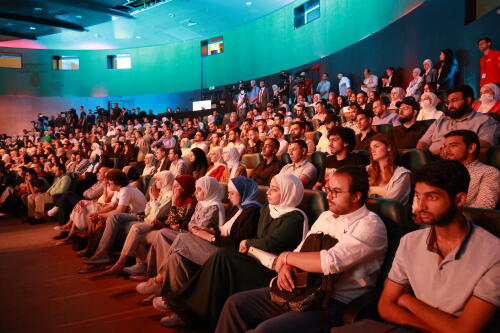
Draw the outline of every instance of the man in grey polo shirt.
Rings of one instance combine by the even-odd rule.
[[[315,166],[306,159],[307,157],[308,148],[306,142],[303,140],[295,140],[290,143],[289,148],[289,153],[292,163],[286,165],[281,169],[280,174],[285,173],[293,174],[301,180],[305,188],[311,188],[315,183],[318,173]]]
[[[419,141],[416,148],[427,149],[434,154],[439,154],[443,144],[445,134],[454,130],[464,129],[474,131],[479,137],[481,146],[486,146],[495,145],[500,135],[500,127],[497,121],[493,118],[473,110],[472,105],[474,98],[474,93],[471,87],[467,85],[462,85],[451,88],[448,92],[446,115],[434,121]]]
[[[499,286],[500,272],[500,239],[486,230],[467,221],[461,211],[467,199],[467,191],[470,179],[467,169],[457,161],[442,160],[427,164],[416,176],[415,198],[417,223],[425,224],[431,227],[410,233],[402,238],[396,254],[378,306],[380,314],[384,319],[400,325],[406,325],[433,332],[480,332],[494,316],[500,304],[500,290]]]

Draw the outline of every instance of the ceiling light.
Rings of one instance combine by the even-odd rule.
[[[252,4],[252,2],[250,1],[246,1],[245,4],[247,6],[251,6]]]
[[[98,38],[102,38],[102,36],[98,34],[95,34],[95,37]]]
[[[79,15],[74,16],[79,19],[82,19],[82,17],[83,16]]]
[[[42,8],[38,7],[36,7],[35,6],[34,11],[42,11]]]
[[[36,30],[36,27],[30,26],[32,27],[29,27],[30,30]]]
[[[188,27],[192,26],[197,25],[197,22],[193,21],[195,20],[190,19],[187,21],[187,25]]]
[[[175,17],[175,14],[174,13],[170,13],[167,15],[171,18]]]
[[[139,35],[138,35],[134,37],[137,39],[141,39],[143,37]]]

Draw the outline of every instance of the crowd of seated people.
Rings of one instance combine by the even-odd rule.
[[[184,119],[170,110],[160,115],[115,107],[108,112],[100,110],[97,116],[82,109],[51,120],[39,117],[33,130],[25,131],[23,137],[3,137],[0,143],[0,213],[20,217],[23,223],[38,224],[56,218],[56,246],[71,245],[83,262],[78,274],[97,273],[104,276],[131,275],[138,281],[137,291],[147,297],[141,302],[167,314],[160,322],[169,327],[190,325],[217,332],[241,332],[253,329],[259,332],[319,331],[327,327],[343,325],[343,314],[350,302],[374,289],[392,238],[380,216],[367,209],[367,197],[392,200],[409,219],[413,215],[412,229],[429,225],[402,238],[379,303],[379,313],[386,322],[363,321],[339,328],[339,332],[370,331],[381,325],[403,328],[402,324],[429,331],[476,332],[486,326],[500,305],[498,282],[500,270],[498,237],[464,219],[462,207],[490,209],[499,208],[500,184],[499,165],[484,158],[486,150],[498,154],[500,124],[496,117],[500,96],[497,84],[485,83],[476,102],[472,87],[450,83],[457,65],[450,50],[443,50],[436,69],[427,58],[422,69],[413,69],[410,84],[405,88],[393,67],[388,67],[379,87],[378,77],[367,70],[359,92],[342,79],[341,96],[336,96],[325,74],[315,91],[304,72],[299,83],[290,79],[287,87],[266,88],[265,82],[251,83],[251,92],[240,91],[235,98],[236,112]],[[272,279],[280,291],[294,290],[297,270],[336,276],[331,297],[325,306],[330,315],[326,321],[321,306],[307,311],[290,311],[272,301],[269,286]],[[314,221],[303,203],[308,192],[324,193],[329,208]],[[301,252],[307,238],[320,232],[338,240],[334,247],[310,252]],[[277,255],[272,267],[267,267],[250,255],[256,251]],[[427,157],[419,168],[404,162],[407,151]]]

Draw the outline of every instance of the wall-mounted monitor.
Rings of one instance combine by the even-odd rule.
[[[210,100],[204,100],[200,101],[194,101],[193,104],[193,111],[208,110],[212,108],[212,101]]]

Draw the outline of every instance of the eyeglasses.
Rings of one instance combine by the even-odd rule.
[[[450,99],[446,101],[446,105],[447,104],[455,103],[461,100],[463,100],[463,98],[453,98],[455,99]]]
[[[331,197],[336,197],[340,194],[345,193],[350,193],[350,191],[343,191],[339,189],[336,188],[332,189],[328,187],[324,186],[326,187],[323,187],[323,191],[328,195],[333,196]]]

